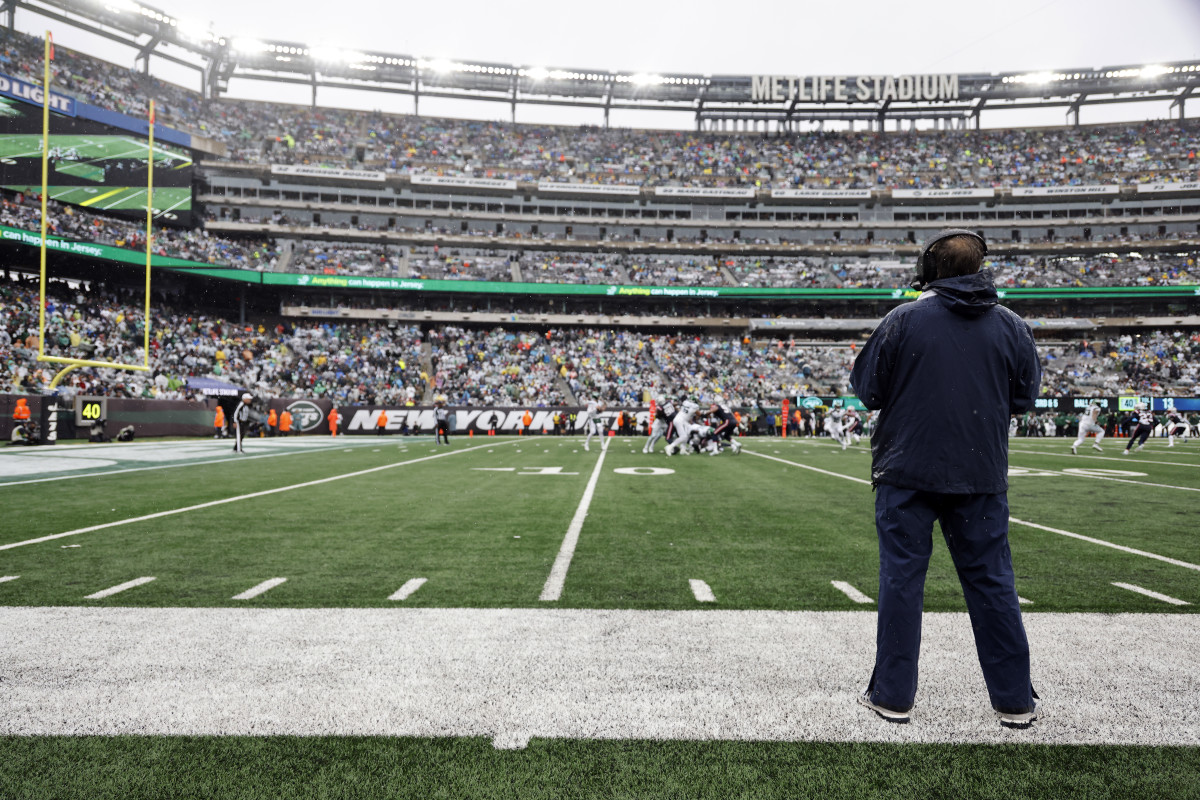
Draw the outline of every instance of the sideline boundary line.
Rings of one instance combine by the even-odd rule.
[[[203,461],[129,468],[124,469],[31,479],[16,481],[0,482],[0,488],[46,482],[113,475],[152,470],[156,470],[233,462],[242,462],[267,458],[308,453],[327,452],[333,449],[342,449],[341,444],[331,447],[312,447],[286,452],[269,453],[244,457],[230,456]],[[52,453],[39,454],[52,457]],[[37,456],[31,455],[26,457],[33,458]]]
[[[1010,523],[1029,527],[1129,553],[1145,557],[1188,569],[1200,571],[1200,565],[1190,563],[1087,536],[1026,521],[1010,516]],[[827,475],[869,485],[869,481],[793,462],[744,449],[743,453],[760,457]]]
[[[613,437],[605,437],[598,460],[586,487],[579,505],[570,523],[559,552],[538,601],[551,602],[559,600],[565,583],[565,579],[598,481],[610,442]]]
[[[0,545],[0,551],[120,526],[174,515],[235,502],[323,484],[348,478],[352,478],[398,467],[459,454],[490,447],[504,446],[494,443],[465,449],[449,451],[406,461],[394,463],[277,488],[231,497],[194,505],[88,527],[18,542]]]

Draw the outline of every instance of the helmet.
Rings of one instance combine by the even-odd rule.
[[[250,402],[254,397],[249,393],[247,392],[242,394],[241,398],[243,402]]]

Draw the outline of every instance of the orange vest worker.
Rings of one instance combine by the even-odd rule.
[[[279,417],[279,429],[282,434],[290,434],[293,419],[289,411],[285,409]]]
[[[216,428],[218,437],[222,436],[224,432],[226,423],[225,414],[222,406],[218,405],[216,410],[214,426]]]
[[[337,432],[339,417],[336,407],[333,407],[327,417],[331,436],[336,436]]]
[[[386,427],[388,423],[388,418],[385,410],[381,410],[377,423],[377,435],[381,435],[385,433]]]
[[[31,410],[28,405],[27,398],[18,398],[16,402],[16,406],[13,412],[13,420],[18,423],[28,421],[31,417]]]
[[[529,411],[526,410],[522,418],[523,427],[527,430],[531,425],[532,421],[532,417]]]
[[[267,422],[270,435],[274,436],[278,425],[278,416],[275,409],[269,409]]]

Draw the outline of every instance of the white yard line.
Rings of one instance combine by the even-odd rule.
[[[1077,455],[1071,455],[1072,459],[1079,458],[1117,462],[1127,465],[1132,463],[1141,464],[1149,464],[1190,468],[1200,468],[1200,464],[1151,460],[1140,458],[1133,462],[1129,457],[1111,456],[1100,454],[1084,453],[1081,445],[1081,452]],[[1047,451],[1009,450],[1009,454],[1030,455],[1052,457],[1061,457],[1070,451],[1069,443],[1065,449],[1066,453],[1056,451]],[[1087,443],[1087,449],[1091,451],[1091,446]]]
[[[538,600],[545,602],[552,602],[560,599],[569,567],[598,481],[607,452],[610,437],[605,437],[595,468],[589,479],[578,507],[571,521],[551,571]]]
[[[755,456],[830,476],[852,481],[869,486],[871,485],[871,481],[830,471],[756,452],[749,450],[743,449],[743,453]]]
[[[271,578],[247,590],[232,597],[233,600],[247,600],[258,596],[286,582],[288,578]]]
[[[926,613],[922,625],[921,682],[910,725],[888,725],[854,702],[875,660],[876,616],[871,609],[837,612],[695,610],[425,609],[400,607],[380,609],[0,607],[5,674],[0,736],[286,736],[484,737],[500,746],[519,747],[531,737],[616,740],[765,741],[1195,746],[1200,706],[1186,701],[1187,687],[1200,685],[1200,615],[1172,613],[1107,614],[1043,613],[1025,616],[1036,676],[1046,687],[1040,721],[1028,731],[1007,731],[996,722],[978,666],[967,613]]]
[[[84,599],[102,599],[135,587],[150,583],[156,579],[155,577],[140,577],[92,594],[85,597]]]
[[[700,602],[712,603],[717,601],[711,588],[705,581],[697,579],[689,579],[689,584],[695,599]]]
[[[106,210],[123,203],[133,200],[139,196],[146,194],[146,190],[140,190],[126,197],[118,197],[112,202],[107,205],[102,207],[102,210]]]
[[[1200,571],[1200,565],[1195,564],[1120,545],[1100,539],[1095,538],[1010,517],[1010,523],[1017,524],[1045,531],[1114,549],[1124,552],[1160,561],[1189,569]]]
[[[1200,565],[1182,561],[1083,535],[1022,520],[1010,516],[1010,523],[1021,525],[1053,533],[1122,551],[1127,553],[1157,560],[1177,566],[1200,571]],[[743,449],[744,453],[764,458],[797,467],[863,484],[870,485],[870,481],[829,471]]]
[[[834,580],[830,583],[857,604],[870,604],[874,602],[871,598],[861,592],[848,582]]]
[[[257,455],[244,455],[240,456],[232,454],[224,457],[199,461],[110,470],[60,476],[14,481],[0,482],[0,489],[6,487],[56,481],[130,473],[151,470],[156,470],[214,464],[235,461],[239,462],[305,453],[329,452],[337,447],[314,447]],[[54,453],[43,452],[38,454],[21,455],[26,458],[53,457]],[[99,453],[97,457],[108,457],[103,453]],[[88,446],[78,446],[84,449]]]
[[[427,578],[414,578],[407,581],[394,593],[388,597],[388,600],[397,601],[402,601],[406,599],[419,589],[427,582]]]
[[[1158,600],[1171,604],[1181,606],[1191,605],[1188,602],[1135,585],[1113,581],[1112,585]]]
[[[2,583],[16,580],[21,576],[0,576],[0,583]]]
[[[1059,476],[1116,482],[1148,487],[1187,491],[1200,492],[1200,487],[1190,487],[1148,482],[1116,477],[1068,472],[1038,467],[1026,467],[1010,464],[1010,467],[1044,473],[1052,473]],[[1129,460],[1125,460],[1124,464],[1131,464]]]
[[[286,486],[222,499],[194,505],[88,527],[18,542],[0,545],[0,551],[62,538],[165,517],[226,504],[324,484],[344,479],[357,477],[399,467],[482,449],[488,445],[450,451],[396,463]]]

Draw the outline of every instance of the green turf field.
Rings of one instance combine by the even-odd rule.
[[[1200,797],[1200,757],[1192,744],[1200,720],[1190,700],[1200,668],[1173,655],[1193,635],[1200,598],[1200,541],[1195,520],[1200,490],[1200,446],[1152,440],[1144,452],[1122,456],[1120,439],[1073,456],[1067,439],[1013,439],[1011,447],[1012,550],[1044,696],[1074,728],[1057,731],[1052,711],[1027,737],[999,736],[982,716],[961,723],[927,718],[897,732],[851,704],[864,653],[870,654],[878,569],[867,448],[843,451],[826,440],[749,439],[740,457],[642,455],[640,439],[613,438],[585,453],[579,437],[460,438],[448,449],[419,437],[252,440],[241,458],[213,440],[1,451],[0,602],[20,625],[29,612],[78,621],[81,638],[111,614],[114,659],[146,624],[233,633],[253,613],[280,631],[302,631],[296,661],[336,650],[369,682],[379,678],[376,666],[355,666],[350,626],[401,623],[398,659],[417,658],[402,642],[448,642],[427,679],[398,673],[395,686],[440,681],[471,665],[473,679],[440,686],[434,696],[463,701],[463,711],[396,723],[397,736],[368,736],[389,722],[304,726],[298,740],[265,723],[262,738],[236,736],[238,725],[216,725],[227,737],[204,736],[209,724],[164,721],[123,723],[120,691],[106,697],[116,716],[79,726],[88,738],[66,740],[47,733],[1,739],[0,797],[281,796],[268,775],[298,774],[286,796],[691,797],[902,797]],[[612,688],[604,653],[641,663],[627,691],[660,712],[641,711],[635,724],[599,722],[607,711],[565,694],[559,701],[565,723],[527,729],[511,753],[478,737],[497,735],[472,692],[505,692],[513,674],[475,662],[503,646],[536,677],[539,662],[520,647],[555,649],[556,632],[540,630],[545,619],[562,621],[563,653],[577,679],[548,674],[531,680],[554,693],[579,685]],[[979,682],[958,582],[944,547],[937,543],[926,587],[931,675],[944,674],[948,700],[925,688],[931,704],[955,719]],[[1076,705],[1106,701],[1087,677],[1163,688],[1115,714],[1115,726],[1079,731]],[[715,653],[741,635],[732,649],[762,668],[744,678],[750,712],[708,727],[682,697],[707,704],[742,690],[737,657]],[[823,666],[791,687],[788,646],[813,621],[828,620],[829,653],[812,656]],[[806,718],[773,711],[794,691],[836,723],[832,733],[811,733]],[[1088,637],[1110,621],[1123,632],[1154,627],[1146,643],[1106,652]],[[327,693],[331,706],[357,702],[325,674],[319,656],[315,673],[283,691]],[[938,660],[942,624],[966,638],[960,656]],[[678,685],[708,660],[723,688]],[[472,645],[475,625],[509,633]],[[621,644],[622,632],[637,628],[645,639]],[[59,665],[71,675],[72,654],[66,646]],[[25,710],[41,720],[47,711],[40,703]],[[557,599],[544,599],[558,572]]]

